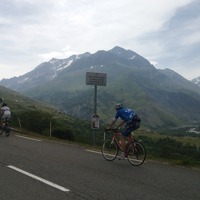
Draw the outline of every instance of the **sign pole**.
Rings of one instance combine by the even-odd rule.
[[[97,85],[95,85],[94,88],[94,114],[97,114]]]
[[[96,116],[97,112],[97,86],[95,83],[94,88],[94,113]],[[93,144],[95,147],[96,141],[96,129],[93,129]]]
[[[97,130],[93,129],[93,146],[95,146],[96,142],[96,131]]]
[[[86,72],[86,84],[89,85],[94,85],[94,113],[91,120],[91,126],[94,130],[93,129],[93,145],[95,145],[96,141],[96,130],[94,129],[98,129],[99,127],[99,116],[97,114],[97,85],[102,86],[106,86],[106,84],[107,74],[105,73]]]

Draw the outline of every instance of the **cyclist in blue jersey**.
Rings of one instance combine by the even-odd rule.
[[[138,129],[140,126],[141,119],[139,117],[134,111],[134,110],[127,108],[123,108],[122,104],[120,103],[115,106],[116,112],[116,114],[113,120],[109,126],[108,128],[112,128],[115,123],[117,122],[118,118],[121,118],[122,122],[117,125],[116,129],[117,129],[123,125],[125,125],[125,126],[122,131],[122,136],[120,140],[121,142],[121,149],[122,153],[121,155],[121,159],[124,159],[125,157],[124,153],[125,147],[125,138],[130,135],[132,131]]]

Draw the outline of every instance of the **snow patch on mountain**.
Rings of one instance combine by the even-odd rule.
[[[198,77],[193,79],[192,82],[197,85],[200,86],[200,76]]]
[[[128,59],[131,60],[135,59],[136,56],[135,55],[131,57]]]
[[[18,81],[19,84],[22,84],[29,80],[29,77],[25,77],[24,79]]]
[[[64,62],[57,66],[56,66],[55,70],[60,71],[66,68],[72,64],[74,60],[69,60],[68,62]]]
[[[90,66],[90,69],[99,68],[99,67],[102,68],[105,66],[103,65],[97,65],[93,66]]]

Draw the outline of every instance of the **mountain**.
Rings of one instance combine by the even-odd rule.
[[[17,91],[23,91],[42,85],[47,82],[54,79],[56,77],[60,74],[61,74],[63,70],[73,63],[75,61],[84,57],[86,57],[90,55],[90,53],[85,53],[81,55],[73,55],[66,59],[58,59],[52,58],[49,62],[45,62],[37,66],[34,70],[27,73],[21,76],[8,79],[1,79],[0,84],[8,88],[10,88]]]
[[[193,83],[198,85],[199,87],[200,85],[200,76],[198,77],[193,79],[192,81]]]
[[[72,56],[66,59],[53,59],[38,66],[32,71],[19,77],[15,77],[11,79],[3,79],[0,84],[18,91],[32,98],[58,106],[66,113],[79,118],[86,119],[90,119],[94,111],[94,87],[86,84],[86,72],[107,73],[107,86],[98,86],[97,95],[97,112],[104,123],[109,123],[115,113],[114,106],[116,103],[121,102],[126,106],[135,109],[141,117],[143,122],[142,125],[148,128],[156,129],[160,129],[185,125],[191,125],[199,122],[200,116],[200,88],[173,71],[168,69],[162,70],[157,70],[148,60],[136,53],[130,50],[126,50],[120,47],[115,47],[108,51],[100,50],[93,54],[87,53],[77,56]]]
[[[177,82],[174,84],[178,84],[181,86],[179,87],[184,87],[185,89],[192,90],[197,90],[198,93],[198,87],[197,87],[193,85],[197,83],[189,81],[188,80],[181,76],[181,75],[170,69],[167,68],[162,70],[158,69],[159,71],[167,76],[168,76],[169,80],[170,78],[172,82]]]

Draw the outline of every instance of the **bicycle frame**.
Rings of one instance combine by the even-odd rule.
[[[124,137],[122,134],[122,133],[116,131],[118,130],[114,129],[107,129],[104,133],[104,134],[107,133],[109,134],[108,130],[109,131],[114,131],[114,133],[112,137],[112,140],[115,141],[119,149],[121,149],[121,144],[119,143],[119,139],[116,137]],[[134,138],[133,135],[130,134],[127,138],[128,139],[125,146],[125,151],[127,151],[127,148],[130,143],[134,142]],[[104,141],[105,139],[105,134],[104,136]]]
[[[112,141],[115,141],[118,147],[119,150],[121,146],[119,141],[121,141],[117,139],[117,136],[122,137],[122,134],[117,132],[115,133],[114,134],[112,138]]]

